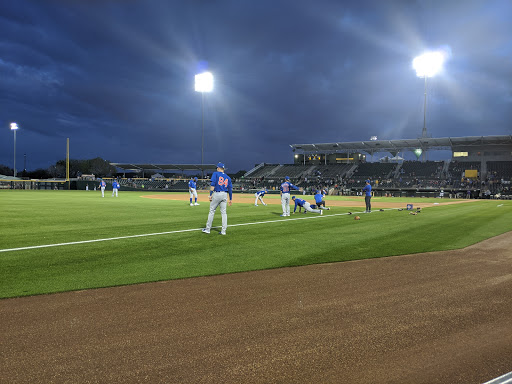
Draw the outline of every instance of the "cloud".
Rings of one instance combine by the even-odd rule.
[[[20,122],[20,144],[27,153],[36,153],[41,164],[55,158],[62,140],[70,136],[75,157],[100,156],[114,161],[199,162],[201,157],[202,97],[193,90],[193,78],[199,61],[206,61],[215,76],[215,92],[204,97],[205,157],[207,162],[225,161],[241,168],[250,168],[256,163],[267,161],[287,163],[293,161],[289,143],[367,140],[372,134],[387,139],[418,137],[423,125],[423,80],[416,77],[410,61],[424,49],[448,46],[453,53],[442,74],[428,81],[427,125],[433,136],[497,134],[510,134],[512,59],[512,28],[508,19],[512,6],[507,0],[453,2],[383,1],[256,1],[217,0],[212,2],[151,0],[70,2],[27,0],[0,4],[0,34],[11,38],[0,42],[0,87],[10,90],[0,97],[4,127],[11,120]],[[10,131],[0,129],[0,163],[10,164]],[[40,150],[41,140],[46,140],[47,154]]]

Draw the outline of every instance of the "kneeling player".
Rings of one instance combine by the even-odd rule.
[[[325,201],[323,200],[324,196],[321,191],[317,190],[314,197],[315,199],[316,205],[318,208],[319,209],[324,209],[328,210],[331,208],[327,208],[325,205]]]
[[[313,212],[318,213],[321,215],[323,214],[323,211],[319,209],[315,209],[311,208],[311,204],[308,202],[302,199],[297,198],[294,196],[292,196],[292,200],[295,202],[294,213],[296,212],[297,206],[302,207],[307,211],[309,212]]]

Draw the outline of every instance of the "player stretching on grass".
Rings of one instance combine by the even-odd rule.
[[[319,209],[315,209],[311,208],[311,204],[303,199],[297,198],[294,196],[293,195],[292,199],[295,203],[294,211],[293,213],[295,214],[297,207],[297,206],[302,207],[307,211],[311,212],[318,213],[321,215],[323,214],[323,211]]]
[[[232,183],[230,177],[224,173],[225,165],[222,163],[217,163],[217,171],[213,173],[211,179],[210,194],[209,198],[210,204],[210,208],[206,227],[201,231],[209,235],[216,210],[219,205],[220,207],[222,222],[222,228],[220,234],[222,235],[226,235],[227,223],[227,214],[226,210],[227,202],[227,195],[229,192],[229,206],[232,206]]]
[[[190,201],[190,206],[196,206],[200,205],[197,203],[197,188],[196,190],[197,177],[193,177],[189,182],[188,187],[189,185]],[[192,199],[195,198],[195,201],[193,205]]]
[[[316,204],[316,205],[318,208],[319,209],[323,209],[330,210],[330,208],[325,206],[325,201],[323,200],[324,196],[324,194],[319,190],[317,190],[315,196],[314,196]]]
[[[281,198],[283,214],[280,216],[285,217],[290,216],[290,190],[293,189],[298,190],[299,188],[289,182],[290,179],[287,175],[285,178],[285,182],[281,184],[280,189]]]
[[[267,205],[263,200],[263,196],[267,193],[267,189],[265,188],[255,193],[255,198],[256,196],[255,202],[255,206],[258,206],[258,199],[260,200],[262,204],[266,206]]]

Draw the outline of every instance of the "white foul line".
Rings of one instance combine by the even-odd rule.
[[[173,231],[154,233],[134,235],[106,238],[71,242],[51,244],[5,249],[0,249],[0,253],[5,252],[27,250],[44,248],[64,246],[99,242],[144,237],[163,235],[196,231],[202,230],[204,228],[195,228],[193,229],[177,230]],[[346,213],[312,216],[298,218],[294,218],[275,220],[255,222],[228,225],[228,227],[234,227],[251,225],[272,223],[281,222],[285,222],[297,220],[314,219],[324,217],[328,217],[344,215],[349,215],[355,213],[364,213],[362,212],[353,212],[351,213]],[[218,226],[213,228],[219,228]]]
[[[512,383],[512,372],[507,373],[499,377],[485,383],[483,384],[505,384]]]

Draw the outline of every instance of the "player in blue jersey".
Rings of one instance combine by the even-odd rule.
[[[371,192],[372,188],[370,182],[370,180],[366,180],[366,184],[362,191],[365,195],[365,199],[366,209],[365,213],[371,213]]]
[[[319,190],[317,190],[314,197],[315,199],[315,204],[318,208],[319,209],[323,209],[330,210],[330,208],[326,207],[325,204],[324,197],[325,195]]]
[[[302,207],[306,210],[305,211],[311,212],[318,213],[321,215],[323,214],[323,211],[319,209],[314,209],[312,208],[310,203],[302,199],[292,196],[292,200],[293,200],[295,204],[294,211],[293,213],[295,214],[297,207],[297,206]]]
[[[300,189],[296,186],[290,183],[290,179],[287,175],[285,178],[285,182],[281,184],[280,189],[281,198],[283,214],[280,216],[285,217],[290,216],[290,191],[291,189],[298,190]]]
[[[117,180],[114,180],[112,184],[113,189],[112,196],[113,197],[118,197],[118,191],[120,187],[120,186]]]
[[[255,202],[255,206],[258,206],[258,199],[260,200],[262,204],[266,206],[267,205],[263,200],[264,195],[267,193],[267,189],[265,188],[255,193],[255,198],[256,196]]]
[[[189,182],[188,187],[189,185],[190,201],[190,206],[197,206],[199,205],[197,202],[197,177],[193,177]],[[195,199],[194,204],[192,201],[194,197]]]
[[[104,193],[106,185],[106,182],[103,180],[100,181],[100,186],[102,197],[104,197]]]
[[[222,222],[221,235],[226,235],[227,223],[227,215],[226,208],[227,204],[232,205],[232,182],[230,177],[224,173],[225,165],[219,162],[217,165],[217,171],[212,174],[211,179],[210,194],[209,198],[210,204],[210,208],[206,227],[201,231],[204,233],[209,234],[211,229],[216,209],[219,205],[220,207]],[[227,201],[227,196],[229,193],[229,204]]]

